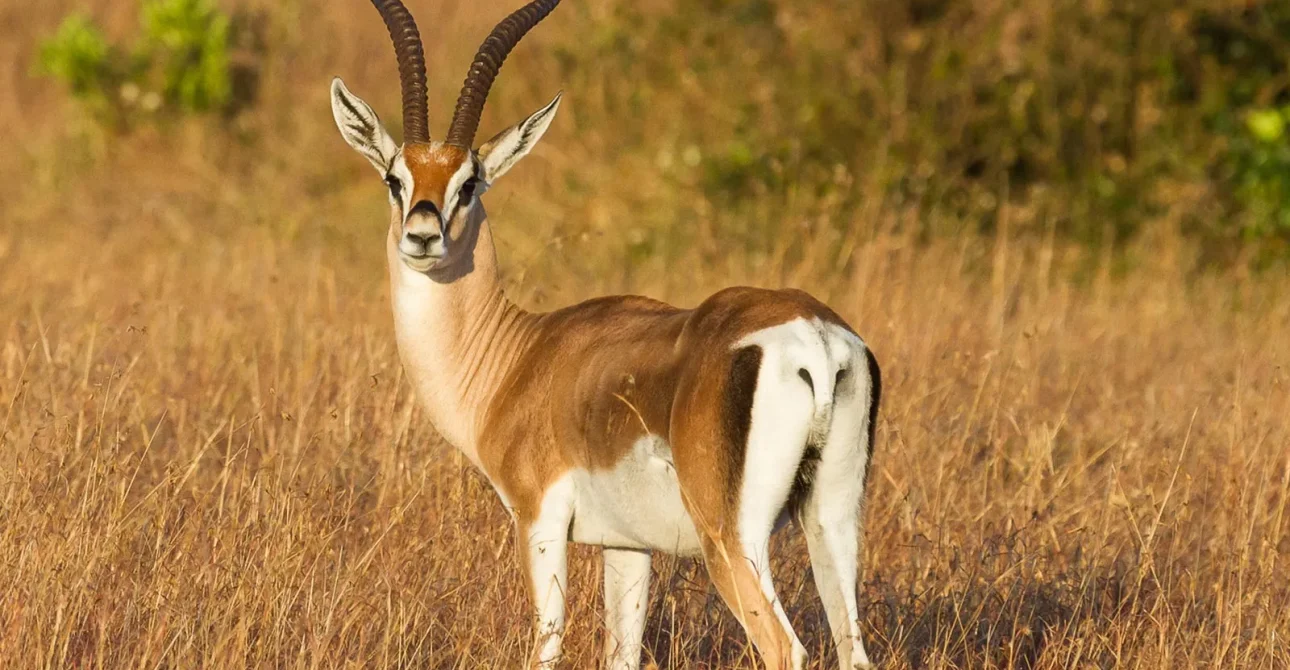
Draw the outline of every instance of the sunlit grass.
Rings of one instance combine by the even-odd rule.
[[[123,231],[98,241],[93,265],[67,264],[81,243],[74,235],[9,256],[2,274],[0,380],[3,429],[0,529],[0,655],[16,667],[377,666],[512,667],[527,649],[528,624],[505,514],[484,481],[437,441],[400,377],[379,269],[344,263],[336,254],[248,232],[222,238],[218,249],[139,244]],[[1287,661],[1286,507],[1287,303],[1266,286],[1229,287],[1218,279],[1187,288],[1181,277],[1141,271],[1116,282],[1099,298],[1062,280],[1038,285],[1028,259],[1003,260],[1001,292],[956,270],[972,252],[881,237],[856,247],[849,272],[806,282],[856,324],[883,360],[888,383],[867,515],[865,633],[872,652],[889,663],[1062,667],[1131,664],[1178,667],[1213,663],[1274,667]],[[692,561],[659,561],[647,643],[664,667],[750,667],[742,635]],[[571,668],[593,664],[600,634],[595,550],[573,552]],[[785,536],[777,568],[784,599],[818,659],[823,653],[823,622],[800,541]],[[689,302],[724,278],[695,260],[690,291],[668,291],[649,281],[617,287]],[[373,230],[363,255],[380,256],[380,234]]]

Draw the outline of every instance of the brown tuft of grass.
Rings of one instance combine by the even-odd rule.
[[[529,649],[529,621],[506,515],[485,481],[438,440],[401,379],[382,268],[383,192],[365,166],[335,136],[326,104],[327,75],[338,72],[390,119],[398,96],[381,26],[364,3],[284,4],[300,25],[275,37],[284,51],[266,64],[266,100],[246,123],[259,139],[246,145],[196,124],[96,145],[46,86],[23,76],[31,44],[72,2],[54,2],[38,16],[0,7],[1,79],[16,92],[0,101],[0,127],[22,140],[0,166],[0,664],[17,668],[216,667],[515,667]],[[728,284],[796,285],[828,301],[863,333],[883,363],[886,392],[867,507],[863,597],[865,642],[883,667],[1286,667],[1290,626],[1290,428],[1290,300],[1277,277],[1187,270],[1198,251],[1164,224],[1123,257],[1066,247],[1047,235],[1011,235],[1005,222],[993,239],[919,240],[900,223],[919,214],[871,193],[860,207],[813,217],[759,212],[784,227],[783,240],[765,253],[728,245],[699,200],[684,225],[694,244],[633,264],[617,252],[633,240],[637,201],[614,196],[633,188],[645,199],[659,183],[648,160],[623,156],[604,169],[595,148],[613,145],[615,120],[591,107],[556,125],[537,154],[487,196],[514,299],[542,309],[606,292],[638,292],[688,305]],[[659,668],[755,668],[742,633],[693,561],[658,559],[645,644]],[[828,667],[825,627],[801,541],[783,534],[774,571],[788,610],[817,667]],[[597,550],[574,548],[567,666],[595,667],[601,636]],[[447,94],[495,11],[444,1],[421,21],[462,26],[462,35],[429,42],[435,92]],[[486,121],[497,128],[541,103],[553,68],[537,32],[503,76]],[[108,20],[130,21],[112,2],[90,6]]]

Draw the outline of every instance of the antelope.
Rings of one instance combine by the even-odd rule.
[[[343,139],[374,166],[389,188],[390,216],[386,253],[398,352],[414,391],[437,432],[485,475],[513,518],[518,553],[534,612],[534,641],[528,667],[551,668],[559,662],[565,623],[568,542],[603,546],[606,668],[640,667],[653,551],[701,557],[717,591],[737,618],[768,669],[802,668],[807,655],[776,594],[770,570],[770,537],[790,520],[803,531],[841,669],[872,667],[861,640],[857,599],[861,514],[881,389],[879,365],[861,337],[830,308],[802,291],[729,287],[688,310],[636,295],[601,297],[543,314],[526,311],[508,299],[502,288],[492,234],[481,196],[533,148],[551,125],[562,96],[474,148],[484,100],[509,52],[560,0],[533,0],[501,21],[481,45],[470,67],[444,140],[429,138],[425,59],[418,27],[401,0],[373,0],[394,43],[401,83],[404,143],[396,144],[371,107],[335,78],[330,86],[333,115]]]

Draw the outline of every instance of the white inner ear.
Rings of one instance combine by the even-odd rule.
[[[398,150],[398,146],[383,126],[369,105],[349,91],[340,78],[334,78],[331,87],[331,98],[333,115],[338,128],[347,143],[366,158],[380,173],[385,174],[389,169]]]
[[[516,125],[503,131],[480,147],[478,152],[484,167],[485,180],[490,183],[503,175],[532,149],[547,130],[554,118],[563,94],[559,93],[547,105]]]

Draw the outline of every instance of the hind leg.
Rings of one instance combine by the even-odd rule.
[[[838,657],[838,667],[844,670],[855,670],[872,667],[863,645],[859,629],[859,615],[856,595],[859,543],[855,528],[859,516],[853,512],[848,520],[847,513],[828,509],[828,505],[812,501],[802,511],[799,521],[807,540],[816,587],[825,606],[833,641]]]
[[[728,498],[730,482],[690,481],[678,467],[684,497],[700,537],[700,544],[706,567],[718,593],[740,622],[768,670],[798,670],[805,665],[806,651],[794,633],[775,591],[771,577],[769,549],[770,536],[784,499],[775,490],[763,491],[745,487],[745,493],[732,505]]]
[[[850,670],[872,667],[861,640],[857,596],[860,544],[859,528],[869,442],[867,405],[862,394],[839,397],[811,491],[797,515],[797,521],[806,536],[816,585],[825,607],[840,668]]]
[[[748,405],[723,406],[728,415],[699,426],[698,430],[678,432],[677,471],[687,506],[699,532],[706,565],[719,594],[738,618],[769,670],[795,670],[805,665],[806,651],[794,633],[774,588],[770,568],[769,540],[791,489],[806,446],[813,413],[813,396],[796,372],[798,368],[784,365],[779,351],[771,348],[751,371],[740,387],[754,391]],[[744,422],[744,430],[736,429],[724,436],[729,442],[713,444],[711,431],[702,428],[725,421]]]
[[[718,593],[740,622],[768,670],[799,670],[804,667],[806,658],[805,649],[793,632],[771,582],[768,568],[769,556],[763,552],[761,556],[747,557],[748,552],[756,553],[748,545],[734,538],[704,537],[702,547],[706,566]]]

